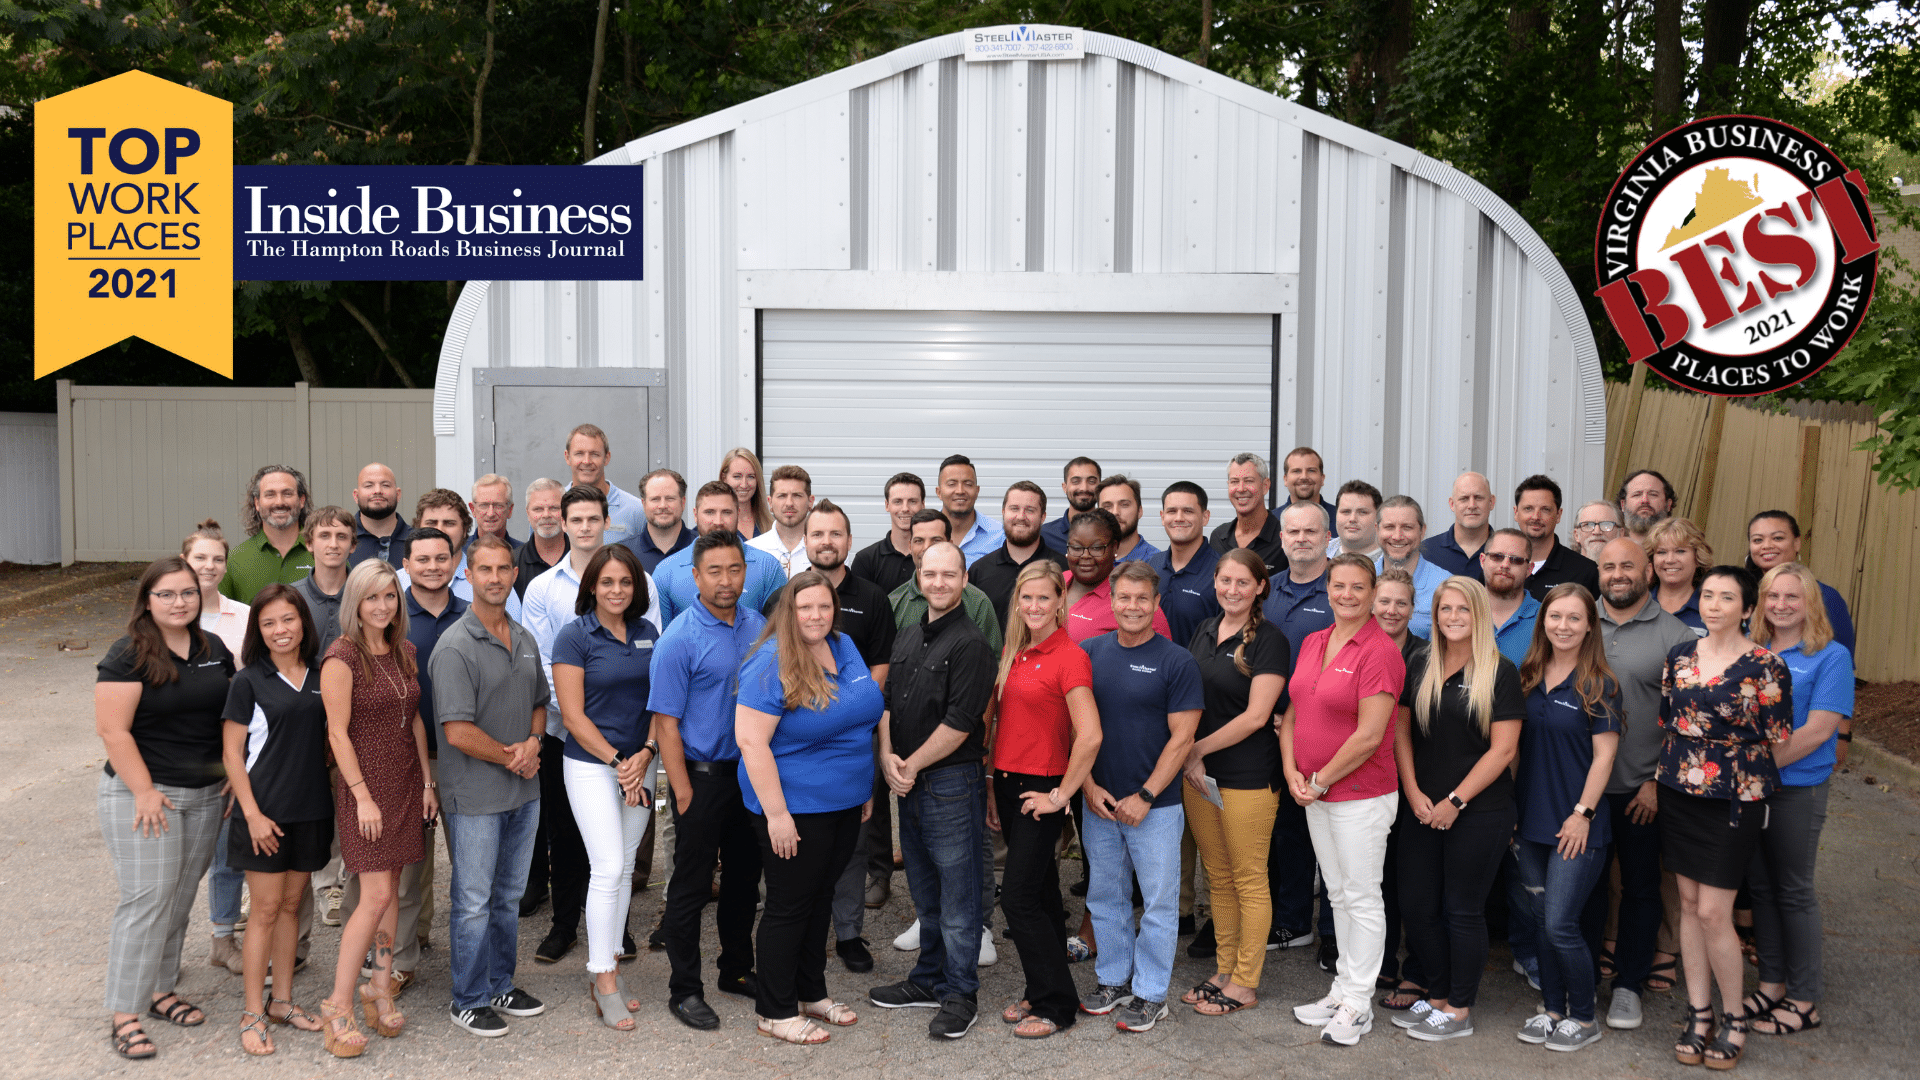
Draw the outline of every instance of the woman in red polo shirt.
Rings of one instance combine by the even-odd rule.
[[[1059,568],[1044,559],[1025,567],[1016,580],[995,695],[986,712],[994,796],[987,804],[988,825],[1002,832],[1007,846],[1000,904],[1026,974],[1025,998],[1002,1013],[1018,1038],[1042,1039],[1073,1024],[1079,999],[1065,946],[1065,917],[1055,856],[1066,805],[1089,775],[1103,737],[1092,691],[1090,660],[1065,631],[1065,585]]]
[[[1381,884],[1387,838],[1397,811],[1398,781],[1393,754],[1395,704],[1405,680],[1405,663],[1396,644],[1371,617],[1376,571],[1366,555],[1344,554],[1331,560],[1326,580],[1335,624],[1304,639],[1290,686],[1291,703],[1280,720],[1280,744],[1289,794],[1305,808],[1311,838],[1333,913],[1340,956],[1329,996],[1293,1010],[1299,1022],[1322,1027],[1322,1041],[1353,1046],[1372,1026],[1370,1001],[1385,949],[1385,915]]]

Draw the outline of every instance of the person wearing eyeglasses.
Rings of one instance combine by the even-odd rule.
[[[1584,556],[1596,562],[1600,551],[1610,541],[1623,533],[1619,510],[1610,501],[1593,499],[1577,509],[1575,522],[1572,528],[1573,546]]]
[[[1093,510],[1076,515],[1070,528],[1065,552],[1068,562],[1067,620],[1066,629],[1076,645],[1115,630],[1118,625],[1111,604],[1111,576],[1115,567],[1121,526],[1113,514],[1097,507]],[[1153,632],[1171,639],[1171,629],[1165,616],[1156,603],[1152,619]]]
[[[1494,532],[1482,549],[1479,558],[1483,580],[1489,594],[1498,648],[1517,667],[1525,658],[1541,604],[1528,588],[1529,573],[1533,562],[1528,537],[1518,529],[1504,528]]]

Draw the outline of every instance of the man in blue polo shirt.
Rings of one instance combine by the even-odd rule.
[[[1138,533],[1138,526],[1144,511],[1139,481],[1121,474],[1116,474],[1102,479],[1099,494],[1098,505],[1114,516],[1120,527],[1120,533],[1116,540],[1115,562],[1146,561],[1161,551]]]
[[[1525,589],[1531,565],[1530,542],[1525,534],[1515,528],[1503,528],[1494,532],[1481,550],[1479,559],[1490,600],[1497,645],[1500,652],[1517,666],[1523,662],[1532,639],[1535,623],[1542,604]]]
[[[695,539],[696,532],[683,523],[687,483],[683,476],[674,470],[662,468],[649,473],[640,483],[639,491],[647,525],[636,534],[620,541],[636,553],[646,574],[655,574],[659,563],[667,557],[689,547]]]
[[[1171,544],[1168,550],[1154,554],[1146,560],[1160,578],[1160,603],[1175,643],[1184,647],[1204,620],[1222,613],[1214,593],[1213,575],[1221,554],[1207,542],[1206,527],[1210,520],[1205,490],[1196,483],[1180,480],[1167,488],[1161,499],[1160,522]]]
[[[664,628],[699,602],[692,545],[661,559],[653,573],[659,601],[659,625]],[[746,576],[737,603],[760,613],[775,592],[786,583],[787,577],[777,558],[764,551],[749,546],[743,548]],[[737,526],[737,498],[724,481],[707,482],[697,491],[695,501],[695,528],[700,535],[718,529],[733,532]]]
[[[569,469],[572,486],[592,487],[603,495],[607,503],[606,542],[626,542],[644,530],[645,518],[641,502],[637,497],[610,483],[605,474],[612,457],[609,440],[603,430],[592,424],[581,424],[572,429],[563,447],[563,457]]]
[[[690,548],[697,599],[663,633],[654,649],[648,707],[673,796],[676,837],[662,929],[670,964],[669,1009],[678,1020],[700,1031],[718,1028],[720,1019],[704,999],[700,954],[700,912],[707,902],[717,855],[722,868],[716,920],[720,945],[717,986],[723,991],[752,998],[758,992],[753,970],[753,928],[760,874],[760,851],[751,814],[744,804],[739,782],[739,753],[734,734],[738,670],[766,620],[741,600],[748,577],[747,556],[730,523],[702,534]]]
[[[1456,479],[1447,504],[1455,519],[1450,528],[1427,538],[1422,547],[1423,557],[1451,573],[1481,580],[1481,567],[1477,556],[1488,541],[1490,533],[1489,521],[1496,501],[1487,477],[1477,472],[1465,472]]]
[[[1067,506],[1061,517],[1047,521],[1041,528],[1041,539],[1046,546],[1057,552],[1065,552],[1071,519],[1094,508],[1097,504],[1098,488],[1102,474],[1100,464],[1087,456],[1076,456],[1064,465],[1061,490],[1067,501]]]
[[[1376,570],[1395,568],[1407,572],[1412,579],[1414,591],[1414,610],[1408,622],[1408,632],[1424,640],[1431,636],[1431,612],[1433,591],[1451,574],[1422,556],[1422,541],[1426,524],[1422,508],[1416,500],[1404,495],[1394,495],[1383,501],[1379,513],[1379,534],[1380,552],[1376,559]]]

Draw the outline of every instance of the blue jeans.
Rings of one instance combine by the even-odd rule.
[[[907,978],[943,999],[961,994],[970,998],[978,990],[978,959],[982,936],[982,860],[986,842],[985,806],[986,786],[980,763],[947,766],[920,774],[913,789],[900,802],[900,839],[905,871],[921,932],[920,957]]]
[[[1507,935],[1513,958],[1531,974],[1537,975],[1539,968],[1539,927],[1517,863],[1517,849],[1510,848],[1503,864],[1508,912]]]
[[[230,869],[227,856],[230,831],[237,817],[241,828],[245,828],[245,819],[236,806],[233,813],[223,820],[216,840],[212,865],[208,880],[208,894],[210,921],[216,925],[231,926],[238,922],[241,912],[242,887],[245,881],[245,871]]]
[[[1172,974],[1178,930],[1180,844],[1185,825],[1184,807],[1177,804],[1150,810],[1139,826],[1128,826],[1090,814],[1080,823],[1090,874],[1087,907],[1100,948],[1096,960],[1096,978],[1101,985],[1128,986],[1136,997],[1164,1002]],[[1132,885],[1136,876],[1144,902],[1136,937],[1132,916]]]
[[[1530,901],[1530,912],[1536,925],[1542,999],[1548,1012],[1589,1024],[1595,1020],[1595,973],[1592,950],[1582,929],[1582,914],[1597,881],[1607,865],[1607,848],[1590,848],[1573,859],[1562,858],[1555,845],[1516,839],[1513,845],[1520,886]]]
[[[463,1010],[487,1006],[491,997],[512,991],[518,946],[519,905],[524,893],[540,814],[540,800],[536,798],[511,811],[482,815],[445,814],[451,858],[449,938],[454,1009]]]

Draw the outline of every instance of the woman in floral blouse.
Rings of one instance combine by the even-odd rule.
[[[1662,861],[1676,874],[1683,910],[1680,933],[1691,1019],[1675,1048],[1679,1062],[1731,1070],[1742,1055],[1747,1029],[1741,998],[1744,967],[1732,920],[1733,903],[1766,823],[1765,801],[1780,784],[1773,753],[1792,738],[1791,674],[1782,660],[1746,637],[1741,628],[1756,606],[1756,582],[1741,567],[1715,566],[1702,579],[1698,605],[1707,636],[1672,649],[1665,666],[1660,724],[1666,733],[1658,770]],[[1723,1011],[1720,1034],[1713,1040],[1712,984],[1720,986]]]

